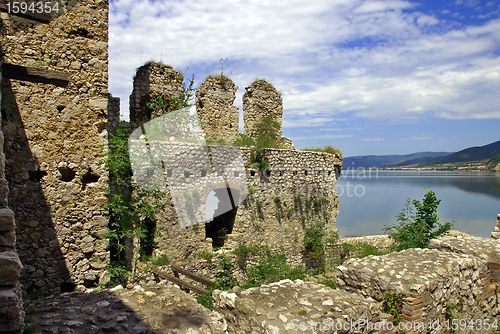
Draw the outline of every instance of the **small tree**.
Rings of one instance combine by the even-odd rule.
[[[427,190],[425,187],[426,193],[422,202],[414,199],[413,201],[407,200],[402,211],[397,217],[399,224],[385,228],[384,230],[395,242],[394,248],[398,251],[410,248],[428,248],[431,239],[435,238],[445,233],[451,229],[452,224],[443,220],[443,224],[439,223],[438,212],[437,208],[441,201],[436,198],[435,192]]]

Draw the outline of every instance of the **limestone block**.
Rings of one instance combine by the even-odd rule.
[[[15,219],[14,214],[12,210],[8,208],[2,208],[4,209],[0,209],[0,231],[11,231],[15,230]]]
[[[15,247],[16,240],[16,236],[15,231],[1,231],[0,234],[0,246],[9,247]]]
[[[17,254],[14,250],[0,252],[0,268],[2,268],[2,274],[0,277],[0,285],[15,285],[18,283],[21,269],[22,269],[22,265]]]

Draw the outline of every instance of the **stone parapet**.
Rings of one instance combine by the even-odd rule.
[[[455,308],[459,310],[461,319],[476,319],[491,318],[500,313],[495,289],[491,282],[491,276],[486,260],[470,255],[445,252],[434,249],[420,249],[416,248],[377,257],[371,256],[361,259],[350,259],[337,268],[337,284],[338,288],[354,292],[367,297],[371,297],[379,301],[383,299],[386,292],[404,293],[408,297],[414,298],[405,300],[405,313],[402,320],[422,319],[427,329],[431,322],[439,320],[442,325],[446,322],[445,314],[452,314]],[[444,333],[446,327],[442,326],[440,333]]]

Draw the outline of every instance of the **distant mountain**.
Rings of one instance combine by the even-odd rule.
[[[343,169],[352,168],[358,168],[362,167],[364,168],[375,167],[380,168],[391,167],[395,167],[412,164],[422,163],[453,154],[453,152],[420,152],[406,155],[375,155],[361,156],[347,157],[343,158]]]
[[[496,155],[500,153],[500,140],[493,143],[487,145],[476,147],[470,147],[444,157],[425,162],[425,165],[430,165],[452,163],[472,161],[478,161],[490,159]]]

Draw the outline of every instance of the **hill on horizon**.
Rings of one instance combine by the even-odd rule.
[[[363,156],[343,157],[343,168],[367,168],[374,167],[379,168],[392,167],[396,167],[413,164],[422,163],[438,158],[447,156],[454,153],[452,152],[419,152],[405,155],[371,155]]]
[[[425,162],[424,166],[425,165],[430,165],[452,163],[474,161],[479,161],[491,159],[491,158],[500,153],[500,140],[483,146],[470,147],[449,155],[444,157],[439,158]]]

